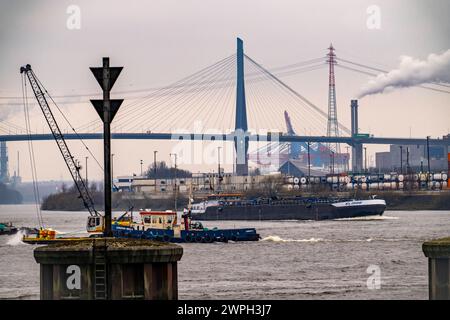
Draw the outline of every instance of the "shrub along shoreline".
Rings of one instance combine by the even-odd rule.
[[[374,193],[369,192],[345,193],[316,192],[312,194],[303,193],[302,196],[326,196],[343,197],[365,199],[375,195],[379,198],[386,200],[387,206],[387,210],[450,210],[450,190],[438,192],[417,192],[381,191]],[[141,194],[139,199],[132,199],[134,194],[122,193],[113,193],[112,204],[114,210],[127,210],[132,206],[137,210],[148,208],[154,210],[161,210],[174,209],[174,196],[162,198],[152,198]],[[75,190],[66,191],[47,196],[42,203],[41,210],[58,211],[81,211],[85,209],[81,200]],[[96,210],[103,210],[103,192],[99,191],[91,191],[91,195],[96,205]],[[180,195],[177,200],[178,211],[187,206],[188,202],[187,197]],[[252,191],[245,196],[250,197],[264,197],[269,195]],[[288,193],[279,196],[292,196],[301,194]]]

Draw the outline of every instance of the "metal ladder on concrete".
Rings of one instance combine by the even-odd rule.
[[[95,243],[93,247],[94,251],[94,290],[95,300],[107,300],[107,281],[106,258],[106,249],[107,249],[105,241],[99,240],[95,240]]]

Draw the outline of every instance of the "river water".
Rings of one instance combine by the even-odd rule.
[[[255,227],[263,239],[257,242],[249,242],[201,244],[182,244],[184,251],[178,270],[180,299],[428,299],[428,287],[427,260],[421,249],[423,241],[450,235],[450,211],[387,211],[383,217],[324,221],[231,221],[205,222],[203,226],[224,228],[235,227]],[[18,234],[12,236],[0,235],[0,299],[39,299],[39,267],[34,260],[33,253],[35,246],[22,243]],[[60,232],[84,231],[87,212],[49,212],[43,211],[45,224]],[[17,226],[35,227],[38,223],[33,205],[0,206],[0,221],[11,221]]]

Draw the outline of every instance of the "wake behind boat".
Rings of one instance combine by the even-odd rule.
[[[281,198],[275,197],[271,198],[243,199],[238,195],[229,195],[210,195],[207,200],[192,205],[192,220],[201,220],[322,220],[361,217],[382,215],[386,208],[386,204],[385,200],[373,198],[364,200],[345,198],[319,197],[293,197]]]

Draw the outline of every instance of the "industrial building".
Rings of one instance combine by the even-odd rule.
[[[237,176],[230,173],[223,173],[220,178],[217,173],[193,173],[192,177],[187,178],[151,179],[145,177],[131,176],[122,176],[117,178],[114,183],[116,192],[124,192],[141,193],[163,195],[165,194],[170,195],[176,190],[181,194],[188,195],[191,191],[190,189],[192,185],[192,193],[199,194],[208,194],[214,192],[241,192],[262,186],[268,181],[281,178],[281,173],[275,173],[267,175],[249,176]]]
[[[324,176],[328,173],[314,168],[308,168],[308,167],[307,163],[305,166],[305,162],[301,160],[290,159],[282,164],[280,168],[279,167],[279,172],[283,174],[283,175],[292,176],[302,177],[303,176],[318,176],[316,177]]]
[[[376,170],[379,172],[388,172],[392,171],[401,172],[407,172],[407,170],[414,172],[424,172],[428,171],[428,148],[424,145],[400,145],[396,144],[394,145],[390,145],[390,151],[384,152],[379,152],[375,154],[376,162]],[[431,172],[448,171],[448,147],[441,145],[437,146],[431,145],[429,147],[430,169]]]

